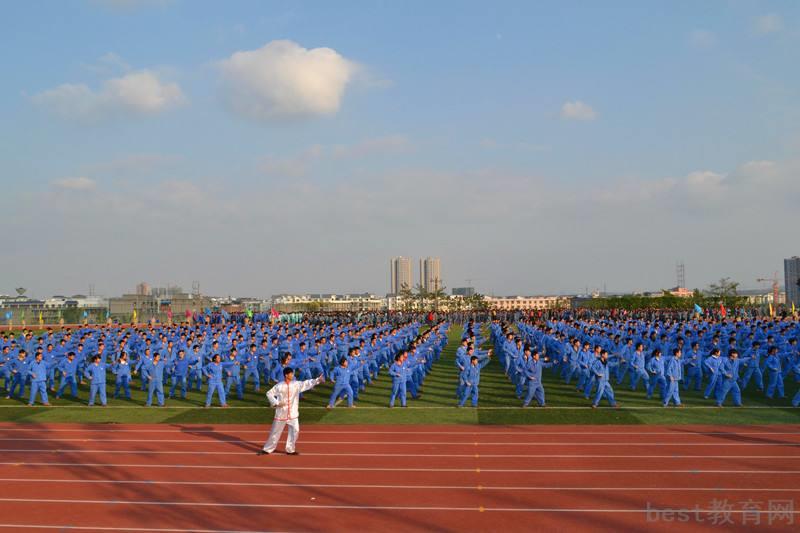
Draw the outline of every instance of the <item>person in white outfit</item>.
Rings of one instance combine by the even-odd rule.
[[[284,380],[273,387],[266,393],[266,397],[275,409],[274,419],[270,434],[263,448],[259,450],[258,455],[264,455],[271,454],[276,448],[285,426],[289,426],[286,446],[286,454],[291,455],[298,455],[295,446],[299,430],[299,411],[298,406],[300,393],[309,390],[325,381],[324,376],[304,381],[295,381],[293,368],[287,367],[283,370]]]

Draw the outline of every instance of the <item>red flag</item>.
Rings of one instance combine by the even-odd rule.
[[[271,309],[271,315],[274,317],[278,317],[279,315],[279,314],[274,307],[272,308]]]
[[[721,302],[720,307],[720,312],[722,317],[725,318],[727,315],[727,311],[723,304]]]

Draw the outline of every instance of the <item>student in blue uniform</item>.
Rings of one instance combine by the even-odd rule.
[[[161,359],[161,354],[157,352],[153,355],[153,358],[147,367],[147,371],[149,376],[148,387],[148,393],[146,406],[152,406],[153,395],[156,394],[157,400],[159,407],[164,407],[164,392],[163,383],[166,365],[166,362]]]
[[[393,408],[396,400],[399,396],[401,406],[406,408],[406,370],[403,364],[403,357],[404,351],[396,355],[394,359],[394,364],[391,365],[389,369],[389,374],[392,378],[392,391],[388,407]]]
[[[679,348],[674,348],[672,357],[667,362],[665,372],[667,383],[667,388],[663,402],[663,407],[668,407],[671,401],[677,407],[682,407],[681,399],[679,395],[680,387],[680,382],[683,378],[682,350]]]
[[[232,387],[235,387],[237,398],[241,400],[244,399],[244,394],[241,376],[241,363],[237,356],[236,348],[231,348],[228,358],[223,364],[224,369],[227,377],[226,384],[226,396],[230,396]]]
[[[734,405],[739,408],[742,405],[741,392],[739,385],[739,368],[741,361],[738,357],[738,350],[731,349],[727,358],[721,361],[718,372],[720,376],[718,379],[720,380],[716,396],[716,406],[721,408],[729,392],[731,393]]]
[[[596,409],[604,396],[611,406],[617,408],[618,404],[615,399],[613,389],[610,384],[609,377],[608,354],[604,349],[600,354],[600,358],[594,361],[591,369],[597,380],[597,392],[594,400],[591,407]]]
[[[77,394],[78,390],[77,385],[77,374],[78,362],[75,357],[75,353],[70,351],[62,361],[59,366],[59,370],[62,376],[60,385],[56,394],[56,398],[60,398],[68,384],[70,387],[71,395],[73,399],[77,399]]]
[[[634,351],[630,365],[631,378],[630,387],[632,391],[636,390],[639,380],[642,379],[645,387],[647,387],[649,380],[649,376],[645,367],[645,360],[644,345],[641,343],[637,343],[635,352]]]
[[[131,372],[131,367],[129,363],[127,354],[124,352],[120,354],[118,361],[112,366],[112,372],[115,376],[115,389],[113,397],[118,399],[120,390],[123,390],[126,399],[131,400],[130,384]]]
[[[216,391],[221,407],[225,408],[227,407],[225,391],[223,385],[223,378],[224,370],[221,363],[221,357],[218,353],[212,356],[212,362],[205,366],[204,371],[208,381],[207,385],[208,389],[205,405],[206,408],[210,407],[214,393]]]
[[[482,368],[489,364],[490,358],[480,361],[477,356],[472,355],[470,358],[470,363],[461,374],[460,379],[464,382],[464,386],[458,407],[463,407],[466,402],[467,398],[471,397],[471,401],[472,407],[477,407],[478,403],[479,395],[480,373]]]
[[[99,394],[101,405],[105,407],[107,403],[106,390],[106,365],[98,354],[92,357],[92,361],[87,367],[84,372],[84,376],[90,380],[90,389],[88,405],[94,406],[96,396]]]
[[[48,365],[43,359],[43,353],[37,352],[34,362],[32,362],[29,369],[29,373],[31,381],[30,392],[30,396],[28,404],[30,406],[34,405],[37,393],[38,393],[44,406],[50,406],[48,399],[47,392]]]
[[[646,395],[647,399],[651,399],[656,387],[658,387],[662,403],[664,400],[666,391],[665,368],[664,360],[662,358],[662,353],[660,349],[656,348],[646,366],[649,374],[649,378]]]
[[[748,353],[748,359],[741,385],[742,390],[746,389],[751,379],[754,379],[758,391],[764,391],[764,386],[763,375],[761,367],[761,343],[754,340]]]
[[[709,381],[704,392],[704,399],[708,399],[711,395],[715,393],[720,382],[719,377],[719,368],[721,363],[720,350],[719,348],[712,348],[709,358],[706,358],[703,364],[703,373],[709,375]]]
[[[683,389],[688,390],[691,386],[696,392],[701,390],[703,374],[702,367],[702,355],[701,355],[699,343],[695,341],[691,343],[690,349],[683,359],[686,369],[686,378],[683,384]]]
[[[777,346],[770,346],[765,363],[765,368],[768,372],[768,384],[766,394],[767,399],[772,399],[777,391],[779,398],[784,398],[784,384],[781,361],[778,352]]]
[[[172,363],[170,371],[171,371],[172,381],[169,394],[168,396],[170,399],[174,397],[177,387],[180,386],[180,399],[186,399],[189,372],[190,368],[190,362],[183,349],[179,349],[177,357]]]
[[[522,407],[528,407],[534,398],[541,407],[546,407],[545,398],[545,392],[542,383],[542,372],[543,368],[548,368],[554,366],[546,356],[542,361],[538,350],[533,350],[531,357],[531,362],[525,370],[527,382],[527,394]]]
[[[334,408],[336,400],[343,395],[347,396],[348,407],[354,407],[353,392],[350,382],[351,378],[347,358],[342,357],[338,366],[331,374],[331,379],[334,383],[334,388],[331,394],[327,408],[330,409]]]
[[[23,349],[18,350],[17,359],[12,359],[10,363],[11,381],[11,385],[7,399],[17,396],[18,397],[23,397],[24,395],[26,384],[29,377],[30,363],[27,359],[27,352]],[[18,388],[18,392],[16,395],[15,392]]]
[[[256,344],[251,344],[249,347],[249,351],[244,363],[244,377],[242,383],[242,388],[245,389],[248,378],[252,378],[254,383],[254,392],[258,393],[260,390],[260,358],[258,353]]]

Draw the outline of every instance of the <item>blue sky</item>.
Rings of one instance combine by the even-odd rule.
[[[674,263],[685,260],[689,285],[702,287],[724,275],[756,287],[755,279],[781,268],[781,258],[800,253],[796,232],[800,194],[800,68],[800,6],[795,2],[295,2],[152,0],[77,0],[5,3],[0,21],[0,63],[5,73],[0,89],[0,170],[4,193],[0,204],[9,227],[0,237],[0,293],[23,285],[39,296],[86,291],[90,282],[107,295],[131,289],[136,282],[191,284],[194,279],[209,293],[260,296],[289,291],[387,291],[389,256],[441,256],[444,282],[452,288],[473,277],[480,291],[497,294],[574,292],[584,287],[626,291],[674,286]]]

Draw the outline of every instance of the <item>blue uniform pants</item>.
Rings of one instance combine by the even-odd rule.
[[[635,391],[641,378],[646,387],[648,382],[649,377],[646,371],[642,368],[631,368],[631,383],[630,387],[632,391]]]
[[[649,380],[647,390],[647,398],[650,399],[655,391],[657,386],[662,400],[664,399],[665,395],[666,382],[664,376],[656,375],[652,375]]]
[[[18,373],[17,374],[13,374],[11,387],[8,396],[12,397],[16,396],[21,397],[24,395],[25,385],[26,378]],[[17,394],[15,394],[15,390],[19,389]]]
[[[217,395],[221,405],[226,405],[226,394],[223,385],[221,381],[213,381],[209,380],[208,384],[208,388],[205,406],[208,407],[211,405],[212,398],[215,391],[217,392]]]
[[[148,395],[146,405],[151,406],[152,404],[153,394],[156,393],[157,401],[159,406],[164,406],[164,394],[163,383],[159,380],[154,378],[149,381],[148,386]]]
[[[756,386],[758,390],[764,390],[763,374],[760,368],[756,365],[750,365],[746,370],[743,379],[741,389],[746,389],[749,382],[752,378],[756,378],[755,379]]]
[[[93,406],[95,402],[95,399],[98,393],[100,397],[100,403],[105,406],[107,402],[106,391],[106,383],[97,383],[91,382],[90,387],[89,400],[88,405]]]
[[[65,389],[69,384],[72,397],[76,399],[78,390],[77,387],[77,383],[74,376],[66,376],[62,378],[61,383],[55,397],[59,398],[61,397]]]
[[[124,394],[126,399],[131,399],[130,386],[130,379],[128,375],[118,376],[115,382],[115,387],[114,398],[118,398],[121,388],[124,392]]]
[[[777,389],[779,399],[784,397],[784,388],[783,377],[781,373],[776,371],[770,371],[768,380],[769,380],[766,396],[767,398],[772,399]]]
[[[541,406],[545,406],[545,395],[543,387],[540,381],[528,380],[528,389],[524,404],[522,404],[526,407],[530,405],[531,401],[535,399],[537,403]]]
[[[259,393],[260,389],[260,376],[258,371],[255,367],[251,369],[246,369],[243,380],[243,388],[245,388],[249,377],[252,377],[254,384],[254,391]]]
[[[467,399],[471,397],[471,403],[473,407],[477,407],[479,395],[479,390],[478,385],[474,383],[470,385],[465,385],[463,392],[458,405],[461,407],[466,403]]]
[[[401,406],[405,407],[407,402],[406,393],[406,383],[404,379],[393,379],[392,386],[392,392],[390,398],[389,406],[392,407],[394,406],[396,398],[399,397]]]
[[[334,389],[329,400],[329,406],[333,407],[335,402],[341,395],[347,395],[348,407],[353,407],[353,391],[351,386],[347,383],[339,385],[337,382],[334,387]]]
[[[718,373],[715,372],[711,374],[708,384],[704,392],[704,398],[707,399],[711,396],[711,394],[715,392],[718,385]]]
[[[186,398],[187,388],[187,377],[184,375],[174,375],[172,379],[172,384],[170,389],[169,396],[171,398],[174,396],[176,388],[180,383],[181,398],[184,399]]]
[[[717,406],[722,406],[729,392],[732,394],[733,402],[735,406],[740,406],[742,402],[741,399],[741,390],[736,380],[725,378],[720,384],[717,390],[716,399]]]
[[[666,408],[669,404],[671,400],[676,406],[682,405],[679,394],[679,381],[675,380],[670,380],[667,385],[666,395],[664,395],[663,404]]]
[[[593,404],[594,406],[598,406],[603,397],[605,397],[611,406],[616,406],[616,402],[614,396],[613,390],[610,384],[606,381],[598,381],[598,388]]]
[[[31,383],[30,392],[29,405],[34,405],[37,392],[40,396],[41,400],[43,404],[48,404],[48,398],[47,394],[46,381],[34,381]]]
[[[683,389],[687,390],[691,387],[693,387],[695,391],[700,391],[702,384],[702,376],[703,378],[702,369],[698,366],[692,366],[688,365],[686,373],[687,379],[683,383]]]

